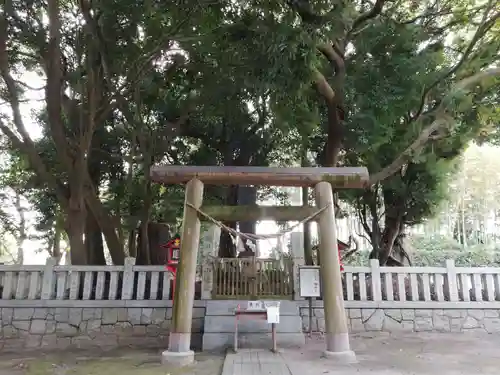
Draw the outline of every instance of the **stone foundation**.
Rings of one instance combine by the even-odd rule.
[[[234,311],[240,303],[243,305],[247,302],[230,300],[232,301],[206,301],[206,311],[203,340],[203,351],[218,351],[233,347],[234,343],[235,321]],[[280,322],[276,328],[277,333],[276,337],[278,347],[299,347],[305,344],[305,336],[302,330],[302,322],[299,309],[299,304],[292,301],[281,301],[280,306]],[[271,331],[270,325],[264,320],[251,320],[247,317],[242,316],[238,323],[238,346],[241,348],[272,348]]]
[[[164,306],[162,301],[140,301],[141,305],[137,306],[135,301],[131,301],[129,307],[0,307],[1,326],[0,333],[0,349],[4,352],[24,350],[52,350],[100,348],[104,350],[119,347],[152,348],[167,349],[172,314],[171,303],[166,307],[143,307],[152,304]],[[415,331],[454,332],[482,332],[500,334],[500,309],[463,309],[377,308],[359,308],[347,307],[347,313],[350,332],[382,331],[398,333]],[[234,309],[243,301],[198,301],[193,310],[192,335],[192,350],[201,349],[211,351],[233,346],[235,320]],[[305,344],[305,332],[309,332],[309,310],[305,302],[282,301],[280,308],[280,323],[277,327],[277,340],[280,347],[300,346]],[[253,321],[242,319],[239,324],[239,347],[271,347],[270,326],[266,321]],[[313,311],[312,328],[314,332],[324,331],[324,310],[318,301]],[[126,303],[121,301],[108,301],[114,303]]]
[[[467,310],[461,309],[392,309],[346,308],[349,329],[352,333],[371,331],[400,332],[466,332],[477,331],[489,333],[500,333],[500,309],[471,309]],[[325,328],[323,308],[313,308],[312,332],[323,332]],[[301,307],[302,325],[304,332],[309,332],[309,309]]]
[[[94,348],[109,349],[120,346],[142,348],[148,347],[166,349],[168,345],[168,335],[171,323],[172,309],[168,308],[19,308],[1,308],[0,350],[7,351],[16,351],[22,349],[44,349],[48,350],[78,348]],[[205,307],[195,307],[193,311],[192,332],[192,347],[196,349],[201,348],[201,338],[203,330]]]

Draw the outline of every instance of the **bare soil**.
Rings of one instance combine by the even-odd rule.
[[[84,351],[64,352],[48,354],[42,354],[38,357],[32,354],[28,357],[21,357],[15,358],[6,355],[0,356],[0,375],[181,375],[185,374],[202,375],[220,375],[224,357],[202,353],[196,355],[196,364],[182,368],[172,368],[160,364],[160,352],[123,350],[117,350],[105,352],[91,351]]]

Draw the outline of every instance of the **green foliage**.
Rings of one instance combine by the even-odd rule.
[[[91,3],[92,11],[87,15],[79,3],[61,2],[64,94],[62,135],[68,147],[61,147],[45,106],[37,115],[36,122],[42,129],[42,137],[32,142],[9,134],[17,161],[10,163],[3,178],[16,181],[38,214],[37,229],[51,236],[55,226],[67,219],[69,211],[63,202],[79,189],[72,185],[81,174],[88,173],[90,180],[82,184],[96,195],[101,224],[113,222],[112,234],[120,233],[121,241],[142,222],[149,220],[178,224],[184,199],[182,187],[151,184],[150,166],[160,163],[184,165],[257,165],[288,166],[297,163],[306,149],[319,161],[326,135],[327,107],[313,85],[319,71],[343,99],[346,112],[340,165],[365,165],[373,175],[398,158],[426,128],[442,115],[432,111],[444,104],[451,120],[410,154],[404,168],[376,185],[374,191],[342,192],[340,198],[355,206],[366,225],[370,221],[364,213],[373,208],[387,218],[401,218],[402,227],[418,224],[437,213],[449,191],[446,187],[457,168],[457,158],[471,139],[478,138],[495,143],[498,120],[496,81],[480,83],[470,92],[459,90],[448,95],[450,87],[459,80],[472,75],[498,60],[498,27],[489,25],[468,53],[475,16],[485,6],[474,1],[427,3],[404,3],[397,7],[387,6],[380,17],[370,18],[346,36],[346,32],[366,10],[364,5],[337,3],[333,11],[329,2],[315,1],[305,8],[297,2],[282,3],[253,0],[238,2],[176,1],[172,3],[112,1]],[[6,13],[9,73],[35,72],[45,78],[48,32],[45,1],[14,2]],[[345,80],[341,82],[331,63],[318,52],[318,45],[344,39],[349,41],[345,56]],[[237,204],[224,187],[206,187],[205,204]],[[66,157],[85,154],[85,171],[75,171],[66,161]],[[94,104],[102,117],[88,128],[89,111]],[[12,95],[1,81],[2,97],[15,107]],[[83,131],[93,134],[88,153],[84,150]],[[45,167],[55,183],[34,166],[35,158]],[[15,93],[23,100],[29,91],[21,83]],[[260,192],[262,197],[277,193],[270,188]],[[383,229],[382,215],[372,220]],[[451,32],[457,33],[457,39],[450,41]]]
[[[448,237],[442,236],[432,236],[414,235],[410,237],[410,244],[414,249],[412,256],[414,260],[415,265],[430,266],[444,266],[446,259],[454,259],[457,266],[468,266],[472,267],[493,266],[500,266],[500,247],[491,247],[483,245],[477,245],[464,248],[460,243]]]
[[[500,247],[490,247],[482,245],[476,245],[465,248],[459,243],[452,238],[443,236],[413,235],[409,237],[410,247],[406,249],[410,254],[413,266],[445,266],[446,259],[454,259],[456,266],[469,267],[500,267]],[[369,264],[368,256],[369,252],[364,251],[353,254],[345,263],[350,266],[365,266]]]

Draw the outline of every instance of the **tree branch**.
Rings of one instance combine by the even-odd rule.
[[[47,84],[46,87],[46,98],[49,127],[56,146],[57,151],[68,171],[72,170],[70,158],[70,152],[64,128],[64,123],[62,117],[62,86],[63,76],[60,45],[61,41],[61,24],[59,12],[60,12],[59,0],[48,0],[49,39],[46,63]]]
[[[317,46],[317,48],[328,60],[334,69],[336,74],[341,74],[345,72],[345,64],[343,56],[334,48],[332,44],[328,44],[324,43]]]
[[[0,117],[0,128],[14,146],[26,154],[33,168],[56,194],[62,206],[67,206],[67,199],[63,188],[52,174],[47,169],[36,149],[35,145],[32,140],[24,124],[20,108],[20,102],[15,81],[10,73],[7,49],[7,24],[5,12],[0,18],[0,74],[7,88],[7,92],[9,103],[11,108],[14,125],[22,138],[21,140]]]
[[[372,175],[367,185],[367,187],[383,180],[391,176],[397,172],[407,163],[414,159],[416,154],[422,150],[423,148],[432,137],[434,132],[449,124],[453,120],[446,112],[446,105],[455,94],[462,91],[469,90],[475,85],[486,78],[491,78],[496,76],[500,76],[500,68],[495,68],[484,71],[460,81],[455,85],[446,97],[442,100],[440,105],[433,112],[436,118],[426,127],[422,131],[415,141],[401,154],[390,164],[380,171]]]
[[[31,141],[25,142],[19,139],[4,121],[0,117],[0,129],[7,137],[14,147],[26,154],[31,165],[36,172],[47,184],[54,192],[63,208],[67,207],[68,203],[67,196],[64,187],[60,185],[56,179],[47,169]]]
[[[367,209],[366,204],[362,203],[360,199],[358,199],[358,206],[362,206],[363,207],[358,207],[357,212],[358,210],[358,216],[363,227],[365,231],[370,237],[372,236],[372,232],[368,224],[367,213]]]
[[[348,31],[346,40],[347,39],[348,40],[350,35],[351,35],[356,32],[359,28],[361,26],[368,21],[378,16],[382,12],[384,5],[386,2],[386,0],[376,0],[376,2],[370,11],[367,12],[362,14],[356,19],[354,21],[350,30]]]
[[[450,77],[459,71],[460,69],[466,62],[476,45],[490,29],[494,26],[496,21],[500,16],[500,12],[496,13],[490,20],[486,19],[491,9],[490,4],[495,0],[490,0],[483,15],[481,24],[477,29],[458,62],[447,72],[443,76],[436,80],[423,91],[419,107],[416,113],[412,116],[411,120],[416,121],[422,114],[427,103],[427,100],[430,93],[437,85]]]

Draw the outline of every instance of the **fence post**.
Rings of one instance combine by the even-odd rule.
[[[451,302],[455,302],[459,301],[458,295],[457,274],[454,259],[447,259],[446,261],[447,277],[447,283],[448,287],[449,299]]]
[[[213,285],[213,265],[211,261],[205,260],[202,266],[202,274],[201,297],[202,300],[208,300],[212,299]]]
[[[52,257],[47,258],[46,264],[44,268],[43,275],[42,283],[41,298],[43,300],[48,300],[52,299],[54,292],[54,267],[56,264],[56,259]]]
[[[305,264],[305,262],[304,258],[293,258],[293,292],[294,300],[297,301],[305,300],[305,298],[301,297],[300,294],[300,287],[299,272],[299,268]]]
[[[135,264],[136,259],[132,257],[125,258],[123,277],[122,282],[122,291],[121,300],[131,300],[133,296],[134,284],[134,274],[133,267]]]
[[[381,301],[382,299],[381,275],[380,268],[379,259],[370,259],[371,274],[371,278],[372,294],[373,301]]]

